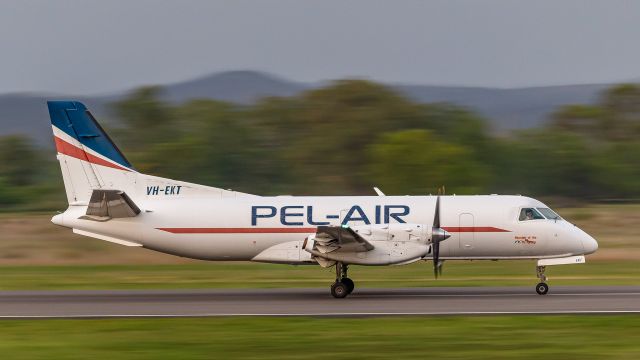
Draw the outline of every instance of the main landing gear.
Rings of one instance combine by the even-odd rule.
[[[347,276],[348,264],[337,262],[335,266],[336,270],[336,281],[332,284],[331,289],[331,294],[336,298],[344,298],[348,295],[354,290],[355,286],[354,282],[349,278]]]
[[[546,284],[547,278],[544,273],[545,271],[545,266],[538,266],[536,267],[537,277],[539,278],[541,282],[536,285],[536,292],[540,295],[545,295],[547,294],[549,290],[549,286]]]

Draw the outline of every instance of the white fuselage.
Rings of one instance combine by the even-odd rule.
[[[308,263],[311,255],[302,248],[306,239],[313,234],[318,225],[346,225],[365,231],[369,228],[382,231],[389,226],[401,227],[405,224],[421,224],[429,228],[434,216],[436,196],[375,196],[307,197],[280,196],[276,197],[242,196],[235,197],[213,196],[159,196],[148,191],[133,198],[143,211],[139,216],[101,222],[79,219],[87,210],[86,204],[72,205],[64,214],[54,218],[53,222],[91,234],[99,234],[106,240],[112,239],[140,245],[153,250],[185,257],[209,260],[249,260],[288,263]],[[547,208],[544,204],[534,199],[522,196],[479,195],[475,196],[441,196],[441,226],[452,235],[441,243],[440,258],[445,259],[510,259],[563,257],[593,253],[597,248],[597,241],[568,221],[546,219],[522,221],[518,218],[522,208]],[[402,251],[393,251],[412,246],[412,239],[393,236],[377,240],[389,261],[361,263],[374,265],[405,263],[429,257],[428,250],[418,257],[402,258]],[[393,256],[399,256],[395,262]]]

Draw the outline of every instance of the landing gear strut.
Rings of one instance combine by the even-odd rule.
[[[540,280],[541,282],[536,285],[536,292],[540,295],[545,295],[547,294],[549,290],[549,286],[546,284],[547,278],[544,273],[546,267],[544,266],[537,266],[536,268],[537,276]]]
[[[331,294],[336,298],[343,298],[350,294],[354,290],[355,284],[351,279],[347,277],[348,265],[341,262],[337,262],[335,266],[336,268],[336,281],[332,284],[331,289]]]

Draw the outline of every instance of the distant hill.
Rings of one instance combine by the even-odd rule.
[[[585,85],[573,85],[506,89],[486,88],[407,85],[400,85],[394,86],[407,96],[419,102],[450,102],[474,110],[489,119],[494,129],[499,132],[536,127],[547,121],[550,114],[561,106],[571,104],[587,104],[594,103],[602,91],[612,84],[587,84]]]
[[[279,78],[272,75],[253,71],[230,71],[215,74],[187,81],[169,85],[164,87],[164,92],[167,99],[174,102],[182,102],[197,98],[207,98],[243,104],[253,103],[263,97],[270,96],[286,97],[295,95],[313,86],[294,82]]]
[[[605,84],[576,85],[504,89],[469,87],[432,86],[391,84],[391,86],[415,101],[427,103],[438,102],[447,102],[456,104],[478,112],[489,120],[494,130],[501,132],[538,126],[547,120],[549,114],[558,107],[566,104],[591,103],[595,101],[599,93],[609,86]],[[230,71],[163,86],[165,99],[177,103],[197,98],[208,98],[244,104],[249,104],[265,96],[292,96],[320,85],[294,82],[265,73],[250,71]],[[123,92],[109,96],[87,97],[70,95],[26,94],[14,94],[0,95],[0,136],[11,134],[26,134],[42,145],[52,145],[48,115],[45,103],[50,99],[77,99],[86,103],[98,119],[108,124],[115,119],[108,112],[108,104],[125,96],[129,92]]]

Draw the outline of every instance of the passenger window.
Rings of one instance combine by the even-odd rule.
[[[545,219],[539,211],[534,208],[523,208],[520,213],[519,220],[522,221]]]

